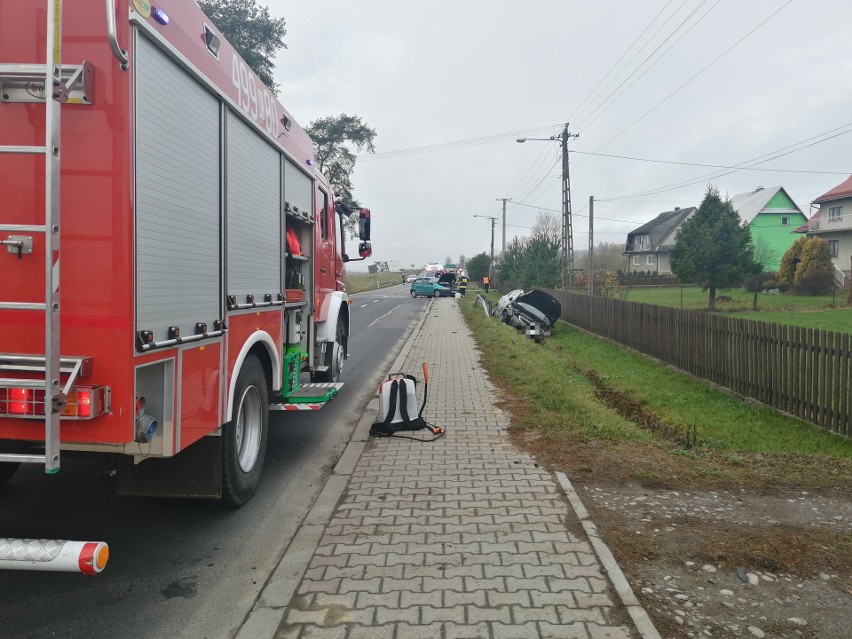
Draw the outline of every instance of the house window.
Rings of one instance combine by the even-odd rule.
[[[640,256],[636,255],[634,256],[633,257],[633,264],[634,266],[638,266],[641,264],[641,260]]]
[[[835,207],[829,207],[829,222],[837,221],[841,221],[843,216],[842,215],[842,206]]]
[[[839,240],[828,240],[831,252],[832,257],[839,257]]]
[[[655,265],[656,263],[656,256],[652,254],[648,254],[650,255],[647,255],[646,264],[649,265]]]
[[[784,228],[785,227],[789,226],[789,217],[787,216],[782,216],[781,219],[781,224]]]

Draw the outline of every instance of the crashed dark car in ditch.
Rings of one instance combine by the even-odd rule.
[[[552,296],[536,288],[527,293],[522,289],[516,289],[501,297],[492,311],[492,315],[498,318],[503,322],[525,332],[526,335],[537,342],[541,342],[546,337],[550,336],[553,327],[561,314],[561,304]]]

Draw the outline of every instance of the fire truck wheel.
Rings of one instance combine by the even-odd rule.
[[[0,463],[0,488],[14,475],[20,464],[16,463],[6,463]]]
[[[326,349],[325,360],[326,371],[316,373],[314,377],[316,382],[331,383],[339,382],[342,373],[344,358],[344,349],[343,345],[344,339],[344,329],[339,323],[336,328],[336,335],[335,340],[331,347]]]
[[[234,396],[233,420],[224,426],[222,437],[222,500],[225,505],[237,507],[245,503],[254,493],[259,481],[263,466],[267,442],[268,424],[267,383],[261,363],[255,356],[249,355],[244,362],[236,382]]]

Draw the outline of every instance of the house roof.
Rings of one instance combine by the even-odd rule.
[[[731,199],[732,206],[737,212],[742,220],[746,224],[750,224],[759,213],[763,212],[767,205],[779,192],[783,191],[788,200],[793,204],[794,208],[772,208],[771,211],[776,213],[787,212],[804,214],[782,186],[776,187],[761,187],[751,192],[734,195]]]
[[[807,233],[810,228],[810,222],[816,220],[820,219],[820,213],[818,210],[810,219],[809,221],[805,223],[794,229],[793,233]]]
[[[817,204],[820,203],[845,198],[852,197],[852,175],[843,182],[817,198],[813,203]]]
[[[694,207],[686,207],[660,213],[657,217],[628,233],[628,244],[630,244],[630,237],[638,235],[648,235],[650,240],[651,250],[658,250],[663,246],[674,245],[674,234],[683,222],[698,209]],[[671,241],[667,243],[666,240],[671,237]]]

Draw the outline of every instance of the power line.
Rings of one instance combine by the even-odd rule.
[[[522,203],[523,202],[513,202],[513,204],[546,212],[555,213],[562,213],[559,211],[555,210]],[[636,224],[636,220],[624,220],[606,217],[602,217],[596,214],[594,219],[632,224]],[[580,212],[572,212],[572,216],[583,217],[589,217],[588,215],[584,215]],[[580,211],[585,211],[588,207],[587,203]]]
[[[521,200],[529,199],[541,186],[545,182],[549,176],[549,172],[560,162],[561,157],[557,157],[554,161],[552,165],[548,167],[539,181],[530,189],[525,193],[516,197]]]
[[[527,183],[531,183],[534,178],[533,176],[538,174],[539,169],[537,167],[544,164],[547,160],[548,146],[542,146],[539,154],[525,174],[519,179],[517,183],[510,188],[507,192],[510,193],[518,191],[524,191],[526,187]],[[521,188],[523,184],[524,188]]]
[[[645,162],[676,165],[691,166],[720,169],[729,169],[750,170],[772,172],[806,173],[812,174],[849,175],[852,171],[826,171],[795,169],[767,168],[740,167],[736,165],[732,166],[680,161],[675,161],[655,159],[600,153],[572,150],[571,153],[590,156],[604,157]]]
[[[787,0],[787,2],[771,14],[738,40],[731,45],[715,58],[683,83],[676,89],[667,96],[658,102],[650,109],[597,149],[596,153],[607,146],[634,126],[679,92],[733,49],[764,25],[787,6],[793,2],[793,0]],[[580,161],[577,165],[578,166],[589,158]]]
[[[716,179],[744,169],[749,169],[755,166],[793,153],[830,140],[851,131],[852,122],[843,125],[774,151],[740,163],[726,172],[717,171],[695,178],[633,194],[608,198],[600,198],[601,201],[607,201],[629,199],[662,193],[698,184],[707,180]]]
[[[625,50],[618,59],[602,77],[591,91],[586,96],[570,116],[567,120],[571,121],[576,117],[580,116],[587,101],[595,92],[601,84],[619,64],[633,47],[637,43],[653,24],[662,13],[663,13],[674,0],[669,0],[664,7],[660,10],[631,44]],[[604,87],[601,92],[606,89],[621,71],[619,71]],[[663,27],[677,12],[676,10],[662,25]],[[634,59],[645,45],[642,46],[628,63]],[[592,101],[596,99],[598,95],[595,95]]]
[[[640,80],[646,73],[660,62],[667,54],[674,47],[712,11],[720,4],[722,0],[718,0],[701,16],[687,29],[655,60],[647,67],[643,70],[641,74],[604,107],[605,102],[601,104],[601,108],[597,112],[592,119],[583,125],[583,128],[588,128],[596,121]],[[703,6],[703,2],[667,37],[670,37]],[[629,75],[613,92],[617,91],[630,77]],[[668,38],[659,44],[662,46]],[[658,47],[651,55],[659,49],[659,45]],[[640,66],[634,72],[639,70]]]
[[[363,161],[370,161],[436,152],[503,141],[507,139],[513,139],[519,136],[540,134],[554,129],[560,124],[551,124],[546,126],[495,134],[474,138],[445,142],[429,145],[399,149],[378,153],[357,155],[355,159]]]
[[[550,170],[554,167],[559,160],[558,155],[551,165],[545,166],[552,158],[552,153],[553,149],[546,146],[543,146],[538,160],[528,172],[528,177],[520,186],[509,191],[510,194],[515,193],[511,197],[514,199],[525,199],[531,195],[548,175]],[[534,167],[538,167],[536,171]]]

